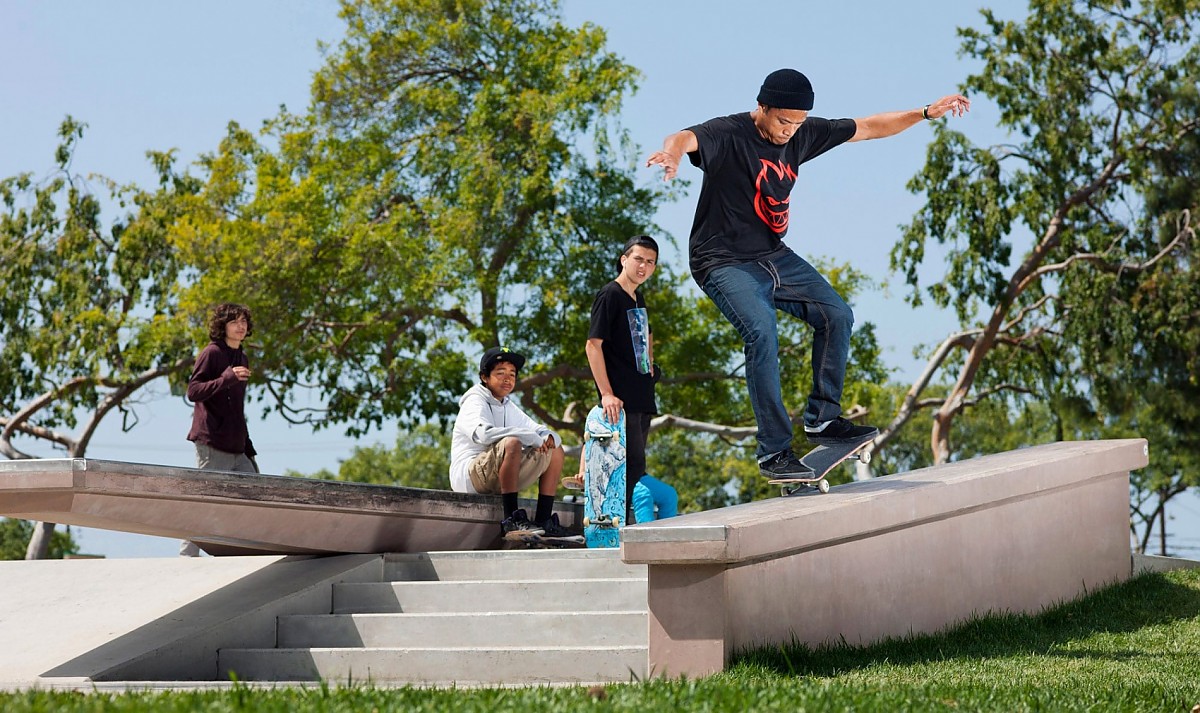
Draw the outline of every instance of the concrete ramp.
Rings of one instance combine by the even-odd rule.
[[[267,556],[212,558],[160,558],[120,560],[86,560],[0,561],[0,600],[5,603],[0,619],[0,689],[27,688],[32,685],[59,686],[102,680],[219,680],[216,650],[222,645],[275,646],[275,622],[279,616],[326,613],[330,610],[332,584],[378,581],[382,574],[382,558],[373,554],[323,558]]]
[[[1031,613],[1131,576],[1128,473],[1149,463],[1145,439],[1050,444],[836,487],[829,494],[778,498],[628,527],[622,533],[622,557],[626,563],[649,565],[650,669],[654,674],[699,676],[720,671],[737,650],[792,642],[865,644],[886,638],[941,630],[976,614],[1006,611]]]
[[[498,522],[504,518],[500,497],[442,491],[257,474],[236,473],[90,459],[39,459],[0,462],[0,516],[192,540],[211,555],[381,553],[492,549],[500,545]],[[556,502],[555,508],[563,525],[571,528],[581,516],[581,506]],[[522,505],[532,510],[537,504],[528,500]]]

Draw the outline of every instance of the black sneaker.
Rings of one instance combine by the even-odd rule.
[[[857,425],[842,417],[838,417],[827,425],[824,429],[818,432],[812,432],[805,428],[807,440],[812,443],[826,445],[858,444],[875,438],[879,432],[876,427]]]
[[[813,476],[813,471],[802,463],[790,449],[776,454],[759,463],[760,473],[764,476],[771,479],[806,478]]]
[[[518,537],[522,535],[529,536],[536,536],[541,535],[545,532],[542,528],[537,526],[528,519],[525,509],[517,509],[507,518],[501,522],[502,536],[507,538],[510,534]]]
[[[546,539],[551,539],[575,541],[582,542],[584,539],[582,535],[578,535],[561,526],[559,520],[557,513],[552,513],[548,519],[536,526],[542,530],[542,537]]]

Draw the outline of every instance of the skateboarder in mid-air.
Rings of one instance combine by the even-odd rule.
[[[480,362],[479,383],[463,394],[453,431],[450,476],[451,486],[456,492],[501,494],[505,518],[501,524],[502,536],[517,535],[580,539],[561,526],[552,508],[564,461],[561,438],[547,427],[536,422],[523,412],[511,398],[519,371],[525,363],[525,356],[505,348],[496,347],[486,350]],[[536,481],[540,484],[535,518],[532,522],[524,509],[518,508],[518,492]]]
[[[646,165],[663,167],[665,181],[675,177],[684,154],[705,173],[689,241],[690,266],[694,279],[738,331],[744,342],[747,385],[757,424],[757,456],[762,474],[770,478],[802,477],[810,471],[792,451],[792,421],[783,403],[779,368],[777,310],[801,319],[815,329],[812,354],[813,384],[803,416],[805,434],[811,443],[839,446],[857,444],[875,438],[878,429],[842,419],[841,399],[853,322],[853,312],[821,274],[782,243],[790,223],[790,196],[800,165],[844,143],[893,136],[925,120],[962,115],[971,107],[968,98],[954,93],[917,109],[877,114],[859,119],[826,119],[810,115],[815,96],[809,79],[795,69],[781,69],[768,75],[760,88],[755,111],[716,118],[667,136],[662,149],[650,155]]]

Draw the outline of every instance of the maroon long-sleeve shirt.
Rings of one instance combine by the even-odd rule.
[[[252,458],[256,454],[249,436],[244,410],[246,383],[236,377],[232,369],[236,366],[248,366],[247,356],[241,348],[234,349],[222,341],[214,341],[204,348],[197,357],[187,390],[187,396],[194,404],[193,423],[187,438],[191,441],[204,444],[226,453],[244,453]]]

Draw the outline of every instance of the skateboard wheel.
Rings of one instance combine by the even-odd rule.
[[[612,523],[614,527],[619,527],[621,518],[618,516],[614,516],[612,520]]]
[[[858,455],[858,460],[864,464],[869,464],[872,459],[872,455],[869,451],[864,451]]]
[[[586,527],[590,526],[590,518],[586,516],[583,519],[583,526]]]
[[[830,488],[829,482],[825,479],[821,479],[818,483],[817,486],[819,490],[822,494],[826,494],[829,492]]]

